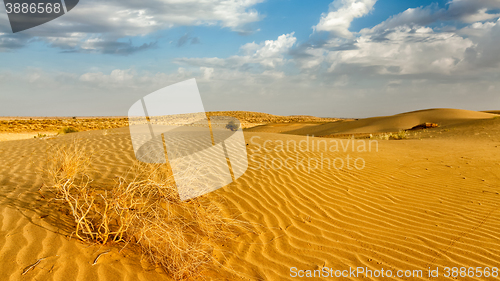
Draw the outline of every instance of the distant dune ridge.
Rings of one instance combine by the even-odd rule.
[[[496,114],[500,115],[500,110],[493,110],[489,111],[483,111],[481,112]]]
[[[213,253],[218,262],[216,269],[203,273],[207,280],[292,280],[290,268],[301,270],[347,270],[358,267],[374,270],[423,270],[423,276],[405,280],[426,280],[427,269],[439,267],[441,275],[446,267],[497,267],[500,259],[500,213],[498,209],[500,202],[500,117],[490,113],[450,109],[430,109],[388,116],[346,121],[316,119],[309,117],[291,117],[278,124],[276,118],[265,114],[233,112],[253,124],[270,123],[245,130],[250,169],[231,184],[205,196],[209,200],[215,195],[224,198],[223,212],[255,225],[253,231],[246,232],[223,245],[221,250]],[[121,244],[116,246],[83,244],[74,239],[72,223],[69,215],[47,203],[39,191],[44,181],[40,172],[45,167],[48,148],[78,139],[89,143],[99,154],[93,167],[99,172],[92,186],[106,186],[128,171],[135,158],[128,127],[86,131],[52,137],[0,142],[0,280],[172,280],[168,275],[141,259],[140,255]],[[310,136],[381,132],[407,129],[426,122],[439,124],[438,128],[417,131],[411,139],[394,140],[379,140],[377,150],[372,152],[320,150],[278,150],[272,146],[281,142],[308,143],[326,140]],[[347,155],[354,159],[363,158],[365,168],[302,167],[311,159],[345,159]],[[270,164],[266,169],[257,163],[265,156]],[[288,163],[292,168],[279,167],[279,163]],[[482,278],[466,278],[463,280],[486,280]],[[398,278],[375,278],[382,280],[394,280]],[[345,145],[349,140],[337,139]]]
[[[207,116],[230,116],[238,118],[245,129],[272,123],[280,124],[297,123],[330,123],[339,122],[334,124],[325,124],[314,129],[322,134],[338,131],[340,133],[371,133],[396,131],[404,129],[409,129],[417,125],[428,122],[443,125],[450,125],[473,119],[486,119],[495,117],[500,111],[487,111],[481,112],[456,109],[426,109],[389,116],[377,117],[361,119],[327,118],[304,115],[281,116],[264,113],[243,111],[221,111],[207,112]],[[0,132],[56,132],[62,128],[69,126],[81,131],[119,128],[128,126],[128,118],[124,117],[0,117]],[[255,128],[259,131],[265,128]]]
[[[270,132],[286,132],[291,134],[320,136],[336,134],[392,132],[402,130],[406,130],[423,123],[436,123],[442,126],[457,124],[468,120],[493,118],[497,116],[494,111],[482,112],[454,109],[427,109],[394,115],[353,120],[354,119],[325,118],[301,115],[291,116],[282,116],[256,112],[236,111],[229,111],[207,112],[207,116],[231,116],[239,119],[243,128],[255,128],[251,131]],[[128,126],[128,118],[120,117],[80,118],[27,118],[5,117],[0,122],[0,132],[24,132],[55,132],[65,127],[72,127],[80,131],[118,128]]]
[[[275,125],[271,124],[252,129],[253,132],[263,131],[268,132],[281,132],[289,134],[322,136],[340,134],[348,134],[396,132],[400,130],[407,130],[424,123],[435,123],[441,126],[446,126],[458,124],[471,120],[484,119],[490,119],[499,116],[491,113],[454,109],[428,109],[388,116],[361,119],[350,121],[343,121],[314,125],[292,126],[286,128],[281,125]]]

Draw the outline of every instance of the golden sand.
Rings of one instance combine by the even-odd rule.
[[[284,124],[271,124],[253,128],[245,132],[250,167],[244,175],[229,185],[214,192],[227,200],[225,212],[255,224],[255,232],[244,233],[224,247],[225,253],[215,253],[222,264],[216,271],[207,272],[207,280],[293,280],[289,268],[312,270],[326,267],[343,270],[353,267],[365,267],[375,270],[426,270],[430,267],[496,267],[500,258],[500,213],[498,209],[500,201],[500,118],[496,115],[476,112],[444,109],[417,112],[385,117],[330,123],[325,120]],[[166,274],[141,260],[139,254],[126,249],[120,252],[122,245],[91,245],[80,242],[71,237],[72,223],[68,216],[50,207],[38,191],[42,183],[41,173],[48,147],[77,137],[91,142],[94,148],[106,152],[94,163],[101,174],[96,182],[110,180],[126,172],[135,158],[127,127],[115,129],[74,133],[58,137],[0,142],[0,280],[170,280]],[[377,140],[377,150],[368,151],[359,149],[361,143],[356,142],[355,149],[351,149],[352,139],[311,138],[306,135],[325,135],[388,132],[407,129],[425,122],[438,123],[440,127],[410,134],[407,140]],[[314,166],[315,159],[344,159],[348,156],[352,159],[363,159],[364,167],[356,166],[338,168]],[[301,143],[310,147],[295,150],[280,147],[280,143]],[[277,167],[288,159],[288,167]],[[323,140],[327,140],[327,146],[317,146]],[[96,256],[109,250],[94,263]],[[407,278],[407,280],[428,280],[424,278]],[[265,167],[263,156],[269,159]],[[432,280],[449,280],[443,277]]]

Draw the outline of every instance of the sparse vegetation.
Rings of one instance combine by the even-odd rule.
[[[237,131],[239,128],[239,124],[237,124],[234,120],[230,120],[226,126],[226,128],[232,131]]]
[[[65,134],[77,132],[79,131],[75,128],[71,127],[66,127],[62,128],[59,132],[59,134]]]
[[[73,116],[74,117],[42,118],[23,118],[7,120],[0,120],[0,132],[58,132],[65,127],[73,127],[79,131],[100,130],[126,127],[130,124],[128,118],[116,117],[80,118]],[[324,118],[309,116],[281,116],[262,113],[241,111],[222,111],[218,112],[206,112],[207,116],[230,116],[239,119],[241,128],[248,128],[269,123],[282,123],[305,122],[333,122],[341,120],[337,118]]]
[[[408,134],[406,130],[400,130],[399,132],[395,134],[391,134],[391,135],[390,139],[399,140],[406,139],[408,138]]]
[[[55,133],[60,131],[66,127],[73,127],[79,131],[83,131],[107,129],[119,128],[128,126],[128,118],[87,118],[83,119],[77,118],[45,118],[37,119],[31,118],[27,119],[0,120],[0,132],[53,132]]]
[[[370,134],[370,139],[391,140],[397,140],[408,139],[409,135],[409,134],[406,130],[402,130],[397,133],[385,133],[376,135]]]
[[[54,200],[65,206],[74,221],[74,235],[80,240],[103,244],[110,243],[123,243],[140,249],[145,257],[152,263],[162,268],[175,279],[181,279],[189,277],[199,278],[202,271],[214,263],[212,252],[224,241],[234,236],[237,229],[247,228],[243,222],[223,215],[218,205],[220,201],[209,200],[204,196],[186,201],[180,200],[168,166],[164,164],[148,164],[139,162],[135,163],[128,173],[118,178],[114,185],[99,187],[93,180],[95,173],[92,168],[92,163],[97,154],[89,148],[75,142],[68,145],[49,148],[50,156],[44,171],[44,190],[50,191]],[[188,172],[185,176],[190,176],[195,182],[197,174]]]

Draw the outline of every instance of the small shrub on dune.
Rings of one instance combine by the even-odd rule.
[[[115,184],[109,187],[98,188],[94,187],[91,165],[96,154],[92,151],[74,144],[58,147],[53,147],[45,171],[45,185],[54,195],[55,199],[67,205],[75,224],[74,235],[81,240],[100,243],[125,243],[141,249],[143,255],[152,263],[159,266],[175,279],[201,276],[201,272],[212,265],[215,260],[211,252],[227,240],[235,236],[238,229],[248,229],[243,222],[223,215],[218,205],[220,201],[209,200],[204,196],[186,201],[180,201],[174,181],[166,164],[149,164],[136,162],[129,172],[118,179]]]
[[[59,130],[59,134],[65,134],[77,132],[79,131],[75,128],[71,127],[65,127]]]
[[[226,123],[226,128],[232,131],[237,131],[239,128],[239,124],[237,124],[234,120],[230,120],[228,123],[227,125]]]
[[[407,139],[408,137],[408,135],[407,131],[403,130],[400,130],[399,132],[395,134],[391,134],[390,139],[397,140]]]
[[[374,135],[370,134],[370,139],[390,140],[397,140],[408,139],[409,135],[409,134],[406,130],[402,130],[397,133],[382,133],[384,134]]]

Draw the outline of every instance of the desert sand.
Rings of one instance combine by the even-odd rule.
[[[223,211],[251,223],[255,231],[243,233],[223,247],[224,253],[215,253],[222,265],[206,273],[207,280],[293,280],[290,269],[311,270],[326,268],[337,270],[364,267],[374,270],[423,270],[424,278],[367,278],[375,280],[426,280],[427,268],[462,267],[497,267],[500,259],[500,176],[500,117],[491,113],[449,109],[432,109],[389,116],[356,120],[330,121],[321,119],[281,122],[271,119],[254,121],[260,125],[245,131],[249,161],[248,171],[234,182],[206,196],[218,195],[227,200]],[[94,245],[78,241],[71,235],[72,223],[70,218],[47,202],[38,191],[42,183],[42,174],[48,147],[76,138],[90,141],[93,147],[104,152],[94,165],[101,173],[95,184],[111,180],[127,170],[135,158],[127,127],[74,133],[61,136],[0,141],[0,280],[170,280],[169,276],[141,259],[140,254],[118,245]],[[438,128],[409,132],[406,140],[357,139],[336,139],[336,135],[385,133],[408,129],[425,122],[438,123]],[[326,159],[351,159],[350,166],[328,166]],[[300,144],[296,150],[287,144]],[[484,280],[479,277],[466,280]],[[432,280],[449,280],[443,277]]]

